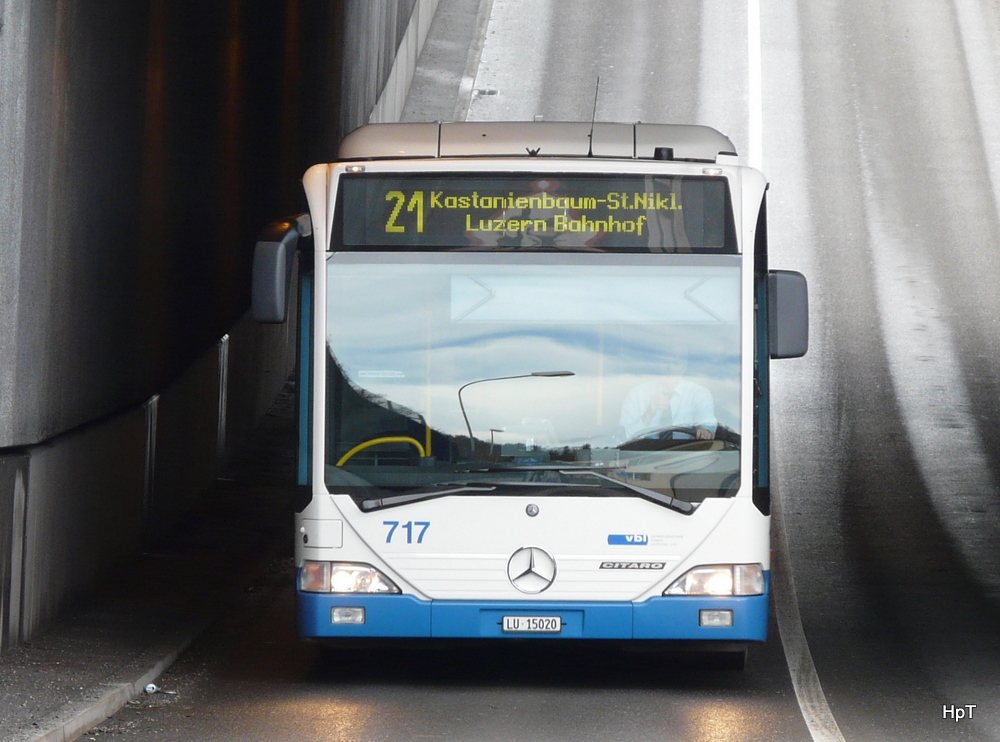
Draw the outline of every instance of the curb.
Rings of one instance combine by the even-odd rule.
[[[34,736],[27,738],[31,742],[71,742],[120,711],[128,703],[144,693],[147,685],[159,678],[178,658],[207,628],[211,622],[205,620],[192,634],[183,640],[141,676],[131,682],[109,684],[110,690],[101,697],[93,701],[80,701],[68,703],[55,714],[56,724]]]

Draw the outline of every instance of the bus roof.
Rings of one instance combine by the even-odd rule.
[[[528,156],[674,160],[704,162],[716,162],[719,155],[736,156],[735,147],[729,138],[709,126],[665,124],[562,122],[535,121],[531,122],[458,122],[373,124],[360,127],[348,135],[341,144],[338,157],[341,161],[411,158],[518,157]]]

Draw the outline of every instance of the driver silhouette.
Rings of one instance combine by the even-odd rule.
[[[624,429],[628,440],[642,433],[673,428],[687,428],[692,430],[695,438],[703,440],[713,439],[718,425],[715,415],[713,398],[709,389],[683,378],[687,368],[687,353],[682,349],[676,348],[661,360],[658,377],[639,384],[627,392],[621,411],[620,424]],[[689,434],[676,432],[674,438],[690,438]]]

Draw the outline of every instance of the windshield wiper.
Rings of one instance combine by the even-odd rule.
[[[369,512],[381,509],[435,498],[465,492],[490,492],[496,490],[496,486],[456,486],[449,489],[437,490],[429,492],[418,492],[387,496],[387,497],[364,500],[358,505],[362,511]]]
[[[360,509],[366,512],[432,499],[449,495],[470,492],[494,492],[500,487],[521,487],[541,489],[549,489],[561,487],[578,489],[598,486],[566,482],[516,481],[514,482],[499,482],[495,485],[485,486],[476,486],[459,483],[442,483],[442,486],[455,485],[448,489],[440,489],[427,492],[413,492],[363,500],[359,505]]]
[[[478,486],[456,483],[451,488],[434,490],[427,492],[414,492],[364,500],[358,505],[362,511],[371,512],[382,509],[467,492],[495,492],[499,486],[541,488],[594,486],[567,482],[525,481],[521,482],[499,482],[494,485]],[[602,480],[607,481],[636,493],[646,499],[686,515],[693,513],[696,507],[691,503],[611,476],[587,467],[570,468],[548,465],[536,465],[523,467],[501,467],[491,466],[474,471],[503,472],[532,470],[539,471],[553,471],[559,474],[568,476],[589,475]]]
[[[692,514],[696,508],[692,503],[632,483],[603,473],[609,467],[580,466],[572,467],[556,464],[542,464],[518,466],[506,466],[493,464],[474,471],[496,472],[503,471],[554,471],[559,474],[572,476],[581,475],[590,475],[603,480],[608,481],[632,491],[655,503],[660,504],[683,514]]]
[[[559,474],[576,475],[583,474],[593,476],[608,481],[642,495],[646,499],[669,508],[686,515],[691,514],[695,509],[694,504],[670,496],[591,469],[582,469],[575,469],[559,470]]]

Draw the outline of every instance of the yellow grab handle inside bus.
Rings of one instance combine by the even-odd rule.
[[[406,436],[387,436],[369,440],[355,446],[342,456],[338,461],[336,466],[343,466],[349,459],[362,450],[377,445],[387,443],[409,443],[416,447],[421,457],[424,458],[426,455],[424,446],[414,438]]]

